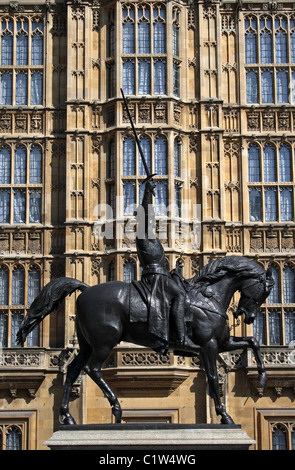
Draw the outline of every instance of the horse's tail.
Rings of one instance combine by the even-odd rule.
[[[17,343],[23,345],[28,334],[49,314],[56,309],[65,297],[77,290],[84,291],[89,286],[75,279],[63,277],[63,278],[54,279],[46,285],[35,299],[31,305],[26,316],[22,322],[17,334]]]

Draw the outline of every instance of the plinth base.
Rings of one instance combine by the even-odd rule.
[[[239,425],[212,425],[202,424],[198,425],[182,424],[154,424],[129,423],[125,424],[111,424],[91,425],[61,426],[44,445],[54,450],[174,450],[249,450],[249,447],[255,443],[241,428]]]

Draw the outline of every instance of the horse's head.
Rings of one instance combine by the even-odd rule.
[[[258,277],[254,277],[246,279],[242,284],[240,289],[241,295],[237,310],[234,314],[235,318],[245,313],[245,318],[244,320],[246,324],[251,324],[254,320],[259,311],[261,305],[269,295],[274,284],[274,280],[272,276],[271,268],[268,268],[268,270],[261,273]]]

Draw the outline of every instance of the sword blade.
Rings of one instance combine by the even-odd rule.
[[[136,143],[140,154],[145,171],[147,175],[147,177],[151,176],[145,157],[141,147],[140,142],[137,135],[134,125],[129,108],[128,107],[127,101],[122,88],[121,87],[121,91],[124,102],[129,120],[134,134]]]

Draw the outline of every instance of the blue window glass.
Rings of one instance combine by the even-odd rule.
[[[124,209],[124,215],[134,215],[135,205],[135,185],[132,183],[124,183],[123,189]]]
[[[0,149],[0,184],[10,184],[11,180],[11,154],[10,149],[6,146],[5,146]]]
[[[272,270],[272,276],[274,280],[274,285],[269,296],[268,297],[268,302],[269,304],[280,303],[280,289],[279,274],[278,267],[272,264],[271,266]]]
[[[261,221],[261,191],[255,188],[251,188],[249,194],[250,217],[250,221]]]
[[[29,197],[29,222],[32,223],[40,223],[41,221],[41,191],[37,190],[33,191],[31,191]]]
[[[4,73],[0,74],[1,86],[0,91],[1,89],[1,105],[11,105],[12,103],[12,74],[8,72],[2,72]]]
[[[279,154],[279,161],[280,177],[280,181],[283,182],[290,182],[291,180],[291,154],[290,149],[287,145],[283,145],[280,147]]]
[[[148,137],[144,137],[140,140],[140,144],[146,161],[149,171],[151,172],[151,144],[150,139],[146,138]],[[142,160],[139,156],[139,173],[140,175],[144,175],[146,174],[142,161]]]
[[[25,222],[26,204],[26,199],[25,194],[24,192],[20,190],[16,190],[14,193],[14,202],[13,206],[14,210],[14,215],[13,219],[14,223],[23,223]]]
[[[274,345],[281,344],[281,337],[280,318],[280,314],[278,311],[274,310],[269,312],[269,339],[270,345]]]
[[[245,42],[246,62],[248,64],[256,63],[257,61],[257,41],[256,43],[257,38],[256,34],[252,31],[250,31],[246,34],[245,38]]]
[[[125,94],[135,94],[135,68],[134,61],[132,60],[125,60],[123,64],[123,89]]]
[[[295,311],[293,310],[289,310],[285,311],[285,344],[288,345],[292,342],[295,341]]]
[[[164,9],[161,9],[161,17],[157,19],[154,23],[154,53],[158,54],[165,53],[166,53],[166,27],[164,22],[162,18],[164,18]],[[158,13],[158,9],[154,9],[154,18],[157,13]]]
[[[283,286],[284,302],[287,303],[295,303],[295,295],[294,282],[295,284],[294,268],[290,265],[288,265],[284,268],[283,273]]]
[[[10,221],[10,191],[8,190],[0,190],[0,223],[9,223]]]
[[[8,319],[6,314],[0,312],[0,346],[5,347],[7,347],[8,343],[7,338],[8,340],[8,334],[7,336],[8,330]],[[0,438],[0,450],[1,448],[1,436]]]
[[[173,66],[173,94],[178,97],[180,96],[180,68],[178,64],[174,63]]]
[[[268,221],[273,221],[277,220],[277,198],[276,189],[274,188],[269,188],[265,190],[265,220]]]
[[[6,450],[21,450],[21,433],[20,429],[15,426],[11,426],[7,432],[6,439]],[[20,327],[20,323],[19,321],[19,325]]]
[[[148,60],[140,60],[138,64],[138,91],[140,95],[150,94],[150,61]]]
[[[43,63],[43,37],[40,32],[37,32],[33,34],[32,39],[32,43],[31,48],[32,46],[31,57],[31,61],[32,65],[42,65]]]
[[[265,103],[273,103],[273,76],[271,72],[269,71],[263,71],[261,75],[261,86],[262,102]]]
[[[7,32],[2,36],[1,47],[1,65],[12,65],[13,55],[13,39],[12,35],[8,32]]]
[[[123,278],[124,282],[131,283],[135,278],[135,264],[131,261],[129,261],[124,264],[123,273]]]
[[[292,71],[291,78],[291,93],[292,103],[295,103],[295,71]]]
[[[178,56],[179,56],[179,28],[177,24],[175,23],[173,23],[173,55]]]
[[[132,138],[130,137],[129,137],[124,140],[123,145],[123,174],[126,175],[134,175],[135,173],[135,144]]]
[[[17,35],[16,42],[16,64],[19,65],[28,65],[28,38],[27,34],[23,31]]]
[[[291,34],[290,38],[291,52],[291,62],[294,63],[295,63],[295,32],[294,30]]]
[[[287,38],[286,34],[282,31],[278,31],[276,34],[275,40],[276,60],[277,63],[286,63],[288,62],[287,57]]]
[[[150,26],[147,20],[144,18],[139,22],[138,29],[138,51],[141,55],[142,54],[150,53]],[[141,14],[141,19],[142,17],[142,11],[140,8],[139,13],[139,17]]]
[[[162,137],[158,137],[155,142],[155,173],[158,175],[166,175],[167,173],[167,144],[166,140]]]
[[[35,184],[40,184],[42,181],[42,154],[41,150],[38,146],[34,146],[31,148],[30,155],[30,180],[29,178],[30,183]]]
[[[275,160],[275,149],[270,145],[266,145],[264,149],[264,181],[267,182],[274,182],[276,181]]]
[[[264,316],[263,312],[260,311],[256,316],[253,325],[253,335],[259,343],[260,345],[265,344],[266,344],[265,337],[265,325]]]
[[[248,166],[249,178],[249,182],[259,182],[260,180],[260,165],[259,150],[257,146],[255,145],[250,145],[249,149],[248,150]]]
[[[14,183],[17,184],[25,184],[26,182],[26,150],[23,146],[18,146],[16,149],[15,154],[15,158],[14,179]]]
[[[284,70],[282,70],[277,72],[277,102],[280,103],[288,103],[289,101],[288,80],[288,72]]]
[[[155,215],[167,215],[167,183],[163,182],[159,182],[156,187],[155,190]]]
[[[271,63],[273,62],[272,55],[272,40],[271,35],[268,31],[263,31],[261,34],[261,39],[260,37],[261,43],[261,63]]]
[[[0,305],[7,305],[8,303],[8,271],[4,266],[0,267]],[[0,340],[1,342],[1,338]]]
[[[33,72],[31,75],[31,105],[42,105],[43,95],[43,78],[41,73],[39,72]]]
[[[179,184],[175,184],[174,186],[175,198],[175,217],[181,217],[181,188]]]
[[[174,174],[176,177],[180,177],[181,175],[181,144],[178,139],[175,139],[174,142]]]
[[[29,270],[28,277],[28,304],[32,303],[39,293],[40,289],[40,273],[38,268],[34,267],[33,267]]]
[[[26,105],[27,103],[27,74],[23,72],[17,72],[16,75],[16,89],[15,104],[18,105]]]
[[[292,201],[293,197],[292,190],[291,188],[281,188],[280,190],[280,194],[281,214],[281,221],[292,221],[293,219],[293,206]]]
[[[24,303],[24,270],[20,267],[16,267],[18,268],[15,268],[12,274],[12,305],[23,305]]]
[[[258,101],[258,83],[257,72],[253,71],[248,71],[246,74],[246,87],[247,103],[257,103]]]
[[[166,64],[165,60],[155,60],[154,63],[154,93],[160,95],[166,94]]]
[[[131,54],[135,52],[135,27],[134,23],[131,19],[127,19],[125,23],[123,25],[123,54]]]

